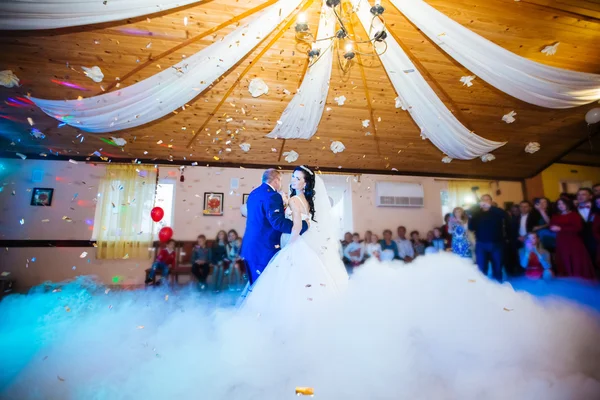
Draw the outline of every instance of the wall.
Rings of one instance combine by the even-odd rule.
[[[600,168],[565,164],[553,164],[541,173],[545,196],[549,198],[552,201],[556,200],[560,193],[560,181],[567,181],[571,180],[578,181],[590,181],[594,184],[600,182]]]
[[[76,165],[62,161],[45,161],[10,159],[0,159],[0,226],[0,239],[26,240],[31,239],[60,240],[91,240],[95,205],[99,181],[105,175],[105,165],[80,163]],[[447,180],[424,177],[370,175],[354,176],[324,175],[329,190],[334,184],[338,191],[346,191],[345,200],[344,221],[352,220],[353,229],[363,234],[367,229],[380,233],[385,229],[405,225],[409,230],[416,229],[425,231],[442,224],[441,200],[440,191],[447,187]],[[168,166],[159,168],[159,182],[175,183],[173,228],[176,240],[194,240],[200,232],[212,238],[221,229],[235,229],[243,236],[246,219],[241,216],[242,195],[260,184],[262,170],[223,168],[189,167],[184,169],[185,182],[179,182],[180,168]],[[94,248],[9,248],[0,252],[0,272],[11,272],[21,287],[29,287],[47,280],[58,281],[72,278],[80,274],[95,275],[103,282],[109,283],[118,278],[119,283],[143,284],[143,270],[151,264],[148,260],[96,260]],[[375,207],[375,184],[377,180],[404,182],[420,182],[425,187],[425,207],[415,209]],[[203,215],[204,192],[224,192],[224,217],[212,217]],[[30,207],[32,187],[50,187],[55,189],[52,207]],[[523,197],[520,182],[500,182],[502,196],[493,196],[500,205],[505,201],[520,201]],[[43,170],[43,180],[39,183],[32,183],[33,170]],[[239,179],[239,188],[231,189],[231,179]],[[283,179],[286,186],[289,181],[289,173]],[[65,222],[64,216],[69,217],[73,222]],[[81,258],[83,251],[90,253]],[[24,218],[23,226],[19,221]]]

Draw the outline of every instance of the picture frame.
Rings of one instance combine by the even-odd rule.
[[[204,199],[203,214],[207,216],[222,216],[224,213],[224,193],[206,192],[204,194]]]
[[[246,194],[248,193],[244,194],[243,195],[242,201],[243,200],[242,204],[246,204],[249,196],[251,194]]]
[[[53,194],[54,188],[33,188],[32,193],[31,201],[30,206],[43,206],[48,207],[52,205]]]

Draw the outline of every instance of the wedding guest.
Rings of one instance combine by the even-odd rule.
[[[425,254],[425,243],[420,239],[419,232],[415,230],[411,232],[410,237],[411,235],[411,242],[414,252],[414,257],[420,256]]]
[[[392,240],[392,234],[391,230],[385,230],[383,233],[383,238],[380,243],[381,247],[381,261],[387,261],[395,259],[400,259],[397,243]]]
[[[227,250],[227,258],[229,261],[229,268],[223,272],[225,276],[230,276],[230,285],[229,289],[232,291],[241,291],[241,286],[242,266],[243,266],[240,254],[241,246],[242,243],[236,231],[232,229],[228,233],[228,242],[226,246]]]
[[[444,217],[445,224],[442,227],[443,238],[446,240],[446,248],[451,248],[452,244],[452,235],[449,230],[450,226],[449,227],[449,223],[452,217],[452,213],[447,213]]]
[[[468,237],[468,225],[469,221],[464,209],[460,207],[456,207],[453,211],[453,214],[450,220],[449,227],[449,231],[452,236],[452,243],[451,248],[453,253],[464,258],[472,258],[471,244]]]
[[[479,211],[475,213],[469,222],[469,229],[475,232],[476,244],[475,250],[477,263],[481,272],[486,275],[491,261],[493,277],[496,281],[502,282],[502,276],[503,256],[506,238],[508,236],[506,231],[508,226],[507,215],[505,212],[497,207],[492,206],[492,197],[487,194],[480,197]]]
[[[551,265],[550,254],[541,245],[538,237],[535,232],[528,233],[524,242],[524,246],[519,251],[520,266],[525,270],[525,276],[530,279],[534,279],[547,278],[551,277]]]
[[[557,232],[556,247],[556,254],[555,258],[557,275],[562,276],[579,277],[587,279],[594,279],[594,273],[592,263],[581,236],[584,226],[583,221],[579,214],[573,211],[573,203],[565,198],[560,198],[556,203],[557,213],[551,217],[550,228],[553,232]]]
[[[351,243],[352,243],[352,235],[349,231],[344,234],[344,239],[341,243],[340,250],[343,261],[348,271],[349,267],[351,270],[351,262],[345,255],[345,250],[347,246]]]
[[[207,278],[210,271],[211,253],[210,249],[206,245],[206,239],[205,235],[200,234],[197,238],[197,243],[194,247],[192,251],[191,259],[192,267],[192,273],[197,279],[199,283],[200,289],[204,289],[206,284]]]
[[[353,267],[361,265],[364,260],[365,253],[364,244],[360,242],[360,237],[358,233],[353,233],[353,241],[346,247],[345,251],[345,255],[350,261]]]
[[[406,229],[404,226],[400,226],[397,230],[398,236],[395,241],[397,245],[398,253],[399,258],[406,262],[411,262],[415,257],[413,246],[410,240],[406,239]]]
[[[444,239],[443,236],[442,230],[443,229],[435,227],[433,231],[433,240],[431,241],[432,245],[437,251],[438,252],[444,252],[446,248],[446,244]]]
[[[425,241],[426,249],[433,246],[433,241],[435,238],[433,231],[433,230],[427,232]]]
[[[593,202],[594,206],[593,210],[593,222],[592,229],[593,233],[596,243],[596,261],[595,259],[596,265],[596,276],[600,277],[600,216],[600,194],[594,196]]]
[[[175,240],[171,239],[167,243],[166,247],[160,250],[157,256],[145,281],[146,284],[152,284],[154,281],[154,279],[157,269],[160,269],[162,277],[161,280],[157,281],[155,285],[160,285],[162,281],[166,279],[169,273],[169,268],[171,268],[175,265],[176,259],[176,255],[175,248],[176,244]]]
[[[214,287],[213,291],[216,293],[220,292],[222,287],[222,283],[224,272],[229,263],[227,252],[227,245],[228,243],[227,234],[224,230],[218,231],[218,233],[211,250],[211,263],[213,267],[214,283]]]
[[[594,214],[592,212],[592,205],[593,191],[589,188],[580,188],[577,193],[577,198],[578,202],[577,211],[583,220],[584,224],[582,235],[583,240],[591,259],[595,262],[596,254],[596,245],[592,227]]]
[[[381,253],[382,249],[378,236],[374,233],[371,237],[371,242],[367,244],[366,249],[366,253],[368,257],[372,257],[378,260],[380,260]]]
[[[533,227],[533,231],[537,233],[542,246],[549,251],[554,251],[556,244],[556,234],[549,229],[549,224],[552,213],[550,201],[546,197],[534,198],[534,207],[539,214],[539,218],[537,224]]]
[[[367,230],[365,233],[364,240],[363,238],[363,243],[366,245],[372,242],[372,235],[373,235],[371,230]]]
[[[592,189],[594,196],[600,196],[600,183],[596,183],[592,188]]]

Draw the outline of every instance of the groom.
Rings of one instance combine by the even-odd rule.
[[[256,281],[271,259],[280,250],[280,239],[282,233],[291,233],[293,222],[285,217],[282,196],[278,193],[281,189],[281,175],[279,171],[274,169],[268,169],[263,173],[262,185],[253,190],[247,199],[247,222],[242,244],[241,255],[245,260],[250,286]],[[308,229],[307,223],[303,220],[302,234]]]

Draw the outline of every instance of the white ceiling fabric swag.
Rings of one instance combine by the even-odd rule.
[[[505,144],[505,142],[498,142],[485,139],[468,130],[450,111],[431,88],[406,54],[392,36],[388,35],[385,44],[377,42],[376,46],[387,46],[387,50],[379,57],[398,95],[402,108],[408,111],[421,130],[421,135],[429,140],[446,155],[453,159],[468,160],[476,158],[489,153]],[[365,0],[352,0],[361,23],[371,38],[379,31],[383,29],[381,22],[375,18],[371,27],[372,16],[370,12],[370,4]],[[377,51],[383,53],[383,47]]]
[[[466,28],[421,0],[391,0],[392,4],[443,50],[478,77],[500,90],[520,100],[543,107],[560,109],[581,106],[600,99],[600,75],[573,71],[549,66],[519,56],[497,45]]]
[[[146,124],[162,117],[183,106],[201,93],[255,47],[268,35],[300,4],[301,0],[280,0],[257,15],[247,24],[240,27],[219,41],[214,43],[175,65],[131,86],[112,92],[79,100],[47,100],[30,97],[30,99],[48,115],[84,131],[98,133],[118,131]]]
[[[334,36],[336,23],[335,16],[331,8],[327,6],[323,0],[315,47],[321,50],[320,58],[307,70],[298,91],[293,97],[279,119],[282,123],[276,124],[273,130],[265,136],[271,138],[294,139],[310,139],[316,132],[324,110],[329,89],[333,57],[332,39],[322,40]]]
[[[118,0],[46,0],[42,1],[28,0],[0,0],[0,27],[7,30],[28,30],[51,29],[94,24],[128,19],[200,2],[203,0]]]

